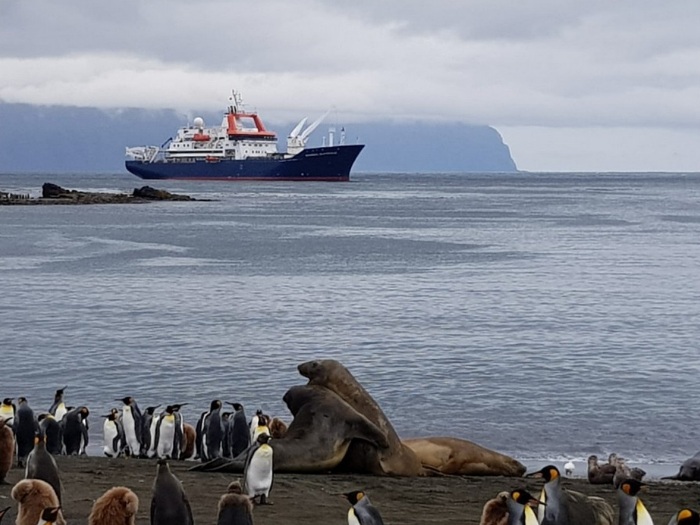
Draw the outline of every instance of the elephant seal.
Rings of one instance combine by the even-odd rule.
[[[367,442],[372,449],[386,449],[390,445],[382,431],[366,417],[359,413],[333,392],[320,386],[311,385],[292,386],[282,398],[294,417],[283,438],[270,440],[270,444],[274,452],[274,472],[312,473],[327,472],[341,464],[352,442]],[[246,452],[229,461],[218,458],[189,469],[196,471],[243,472]]]
[[[700,452],[695,454],[695,455],[683,462],[677,474],[673,476],[663,477],[661,479],[677,480],[682,481],[700,481]]]
[[[526,467],[518,461],[508,456],[483,447],[470,441],[451,437],[427,437],[425,438],[404,439],[403,444],[409,447],[417,456],[424,467],[428,470],[447,475],[501,476],[521,477],[526,471]]]
[[[317,360],[304,363],[298,366],[299,373],[308,379],[308,385],[323,387],[335,393],[349,405],[377,426],[386,436],[389,446],[381,449],[366,442],[353,442],[344,460],[343,465],[345,469],[379,475],[416,476],[426,474],[420,461],[412,449],[402,443],[395,430],[377,403],[371,396],[342,364],[334,360]]]

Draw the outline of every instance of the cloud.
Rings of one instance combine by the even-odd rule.
[[[348,121],[381,119],[455,121],[513,128],[698,128],[700,123],[700,32],[696,31],[700,2],[677,0],[671,3],[642,0],[634,2],[535,0],[526,3],[509,0],[431,0],[359,0],[349,3],[321,0],[243,2],[224,0],[171,0],[99,2],[85,0],[0,2],[0,99],[11,102],[109,107],[174,108],[183,111],[209,111],[222,109],[232,87],[242,91],[247,102],[275,121],[290,120],[334,108]]]

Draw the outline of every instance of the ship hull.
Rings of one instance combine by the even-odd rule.
[[[351,168],[364,145],[343,145],[306,149],[291,158],[250,158],[243,160],[219,159],[183,159],[149,162],[128,159],[125,164],[128,171],[143,179],[214,180],[235,181],[268,180],[291,181],[325,181],[340,182],[349,181]]]

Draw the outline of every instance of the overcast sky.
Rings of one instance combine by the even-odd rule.
[[[347,123],[380,119],[456,121],[491,125],[501,133],[520,169],[534,171],[700,171],[700,0],[351,0],[150,0],[0,0],[0,101],[114,107],[174,108],[191,113],[223,109],[232,87],[243,92],[245,101],[269,120],[292,121],[334,108],[338,119]]]

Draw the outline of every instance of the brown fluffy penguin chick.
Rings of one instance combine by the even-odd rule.
[[[59,502],[54,490],[51,485],[44,481],[36,479],[25,479],[18,482],[13,488],[11,492],[12,499],[18,502],[16,525],[37,525],[42,514],[45,508],[52,508],[59,507]],[[61,512],[59,512],[58,517],[55,523],[58,525],[65,525],[65,521]]]
[[[287,424],[279,418],[273,417],[268,426],[270,434],[273,439],[279,439],[283,438],[286,434],[287,430]]]
[[[118,486],[112,488],[107,491],[95,501],[88,519],[89,525],[135,525],[135,517],[138,511],[139,501],[137,495],[127,487]]]
[[[191,425],[186,422],[183,426],[183,434],[181,444],[181,450],[180,459],[183,460],[192,458],[195,452],[196,438],[196,429]]]
[[[496,497],[486,502],[483,508],[480,521],[480,525],[507,525],[509,517],[507,502],[509,495],[510,494],[506,491],[499,493]]]
[[[5,478],[13,463],[15,444],[14,435],[10,427],[6,425],[6,419],[0,417],[0,484],[5,484]]]
[[[242,485],[237,481],[230,483],[227,489],[227,493],[220,498],[218,505],[218,514],[217,525],[253,525],[253,518],[252,516],[253,506],[252,502],[248,496],[242,494]]]

